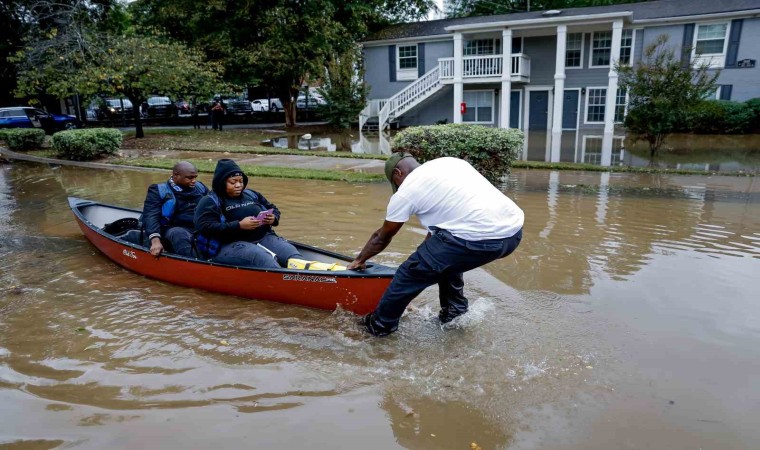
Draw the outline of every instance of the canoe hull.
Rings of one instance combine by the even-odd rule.
[[[340,307],[358,314],[365,314],[373,311],[392,278],[393,269],[382,267],[384,271],[366,276],[354,271],[331,272],[323,271],[305,271],[288,269],[276,270],[267,270],[218,264],[202,260],[171,256],[154,257],[143,247],[119,240],[95,227],[84,218],[72,203],[77,223],[87,239],[100,251],[113,261],[127,269],[148,277],[178,285],[247,298],[264,300],[330,310]]]

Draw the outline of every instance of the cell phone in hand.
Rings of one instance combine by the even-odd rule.
[[[269,210],[262,211],[257,215],[256,219],[261,221],[262,220],[267,219],[265,218],[273,213],[273,209],[267,209]]]

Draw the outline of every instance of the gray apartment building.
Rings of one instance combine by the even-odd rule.
[[[439,122],[481,124],[485,126],[523,129],[527,138],[521,159],[532,160],[589,162],[607,166],[619,160],[623,141],[620,125],[625,113],[627,93],[618,87],[618,76],[614,68],[615,60],[635,65],[645,48],[662,34],[669,36],[669,43],[684,62],[696,60],[720,71],[715,98],[740,101],[760,96],[760,0],[661,0],[638,3],[430,21],[397,25],[378,32],[363,43],[366,73],[365,79],[370,88],[370,101],[360,117],[360,124],[377,123],[381,130],[392,124],[404,126],[433,124]]]

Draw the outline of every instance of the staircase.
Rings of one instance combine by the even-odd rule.
[[[390,121],[399,117],[424,101],[442,89],[443,85],[439,76],[439,66],[434,68],[415,81],[407,86],[389,99],[371,101],[360,114],[359,123],[361,130],[367,123],[369,126],[369,119],[376,116],[377,118],[377,129],[380,131],[384,130],[389,126]]]

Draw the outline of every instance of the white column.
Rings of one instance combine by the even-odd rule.
[[[602,147],[601,166],[610,166],[613,141],[615,104],[618,85],[618,75],[615,69],[615,65],[619,59],[621,46],[623,22],[622,20],[617,20],[613,22],[612,31],[612,44],[610,62],[610,69],[608,75],[608,86],[606,96],[604,123],[604,130]]]
[[[511,64],[512,42],[512,29],[504,29],[502,32],[502,48],[503,52],[501,86],[500,120],[499,125],[500,128],[509,128],[510,119],[511,89]]]
[[[566,79],[565,68],[567,29],[567,25],[559,25],[557,28],[557,39],[555,63],[553,110],[550,158],[550,162],[559,162],[560,158],[562,129],[562,122],[565,80]]]
[[[453,113],[454,123],[462,123],[462,115],[460,109],[460,105],[463,101],[463,38],[462,33],[454,33],[454,78],[453,82],[454,86],[454,104]]]

